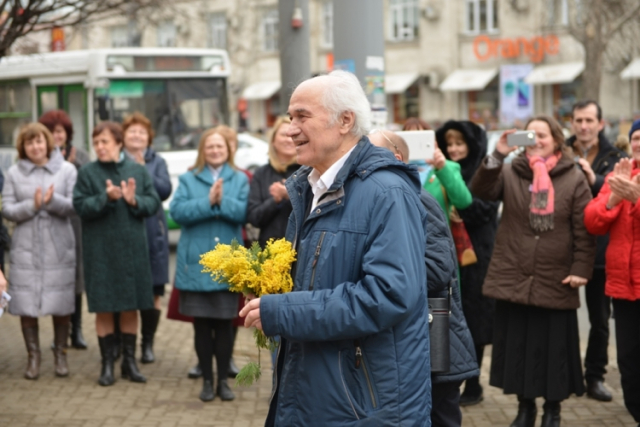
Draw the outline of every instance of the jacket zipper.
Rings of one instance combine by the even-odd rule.
[[[365,377],[370,395],[372,403],[374,409],[377,409],[377,402],[376,402],[372,385],[366,365],[364,359],[362,351],[358,341],[356,343],[356,354],[355,352],[356,360],[356,368],[362,366]]]
[[[360,419],[354,406],[348,391],[346,384],[344,380],[344,376],[342,372],[342,368],[341,361],[342,360],[341,355],[341,351],[339,351],[339,367],[341,380],[348,400],[351,407],[355,416],[358,420]]]
[[[314,255],[314,259],[312,265],[312,273],[311,280],[309,288],[309,290],[313,290],[316,270],[316,268],[320,253],[323,242],[326,232],[325,230],[321,235]]]

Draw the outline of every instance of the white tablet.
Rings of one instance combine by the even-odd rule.
[[[435,132],[432,130],[425,130],[421,131],[400,131],[395,133],[402,137],[409,147],[409,160],[432,160],[434,156],[435,146]]]

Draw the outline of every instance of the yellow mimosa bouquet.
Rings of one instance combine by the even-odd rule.
[[[200,264],[204,266],[203,273],[209,273],[214,280],[228,283],[230,291],[258,297],[269,294],[280,294],[290,292],[293,288],[293,281],[290,273],[292,264],[296,258],[296,253],[290,242],[283,239],[274,240],[270,239],[263,250],[256,241],[248,250],[234,239],[230,245],[224,244],[217,244],[213,250],[201,255]],[[260,357],[257,363],[251,362],[241,369],[236,379],[236,383],[242,385],[250,385],[261,376]],[[262,331],[255,329],[254,335],[259,352],[261,347],[271,351],[275,349],[277,344],[272,337],[266,337]]]

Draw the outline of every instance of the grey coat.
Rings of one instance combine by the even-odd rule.
[[[9,283],[12,300],[8,311],[15,315],[34,317],[49,315],[64,316],[74,312],[76,255],[74,234],[69,217],[74,214],[72,195],[77,175],[76,167],[65,161],[58,151],[54,151],[48,163],[42,167],[38,167],[28,160],[21,160],[10,168],[7,174],[3,194],[2,216],[16,223],[11,245]],[[53,183],[54,195],[49,203],[36,210],[34,203],[34,197],[37,187],[41,188],[44,194]]]

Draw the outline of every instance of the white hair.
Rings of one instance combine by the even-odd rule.
[[[344,112],[352,112],[356,118],[353,126],[350,131],[353,135],[360,137],[368,134],[371,128],[371,106],[357,77],[353,74],[349,72],[341,70],[335,70],[325,76],[318,77],[328,80],[322,96],[323,105],[332,115],[331,125],[335,124]]]

